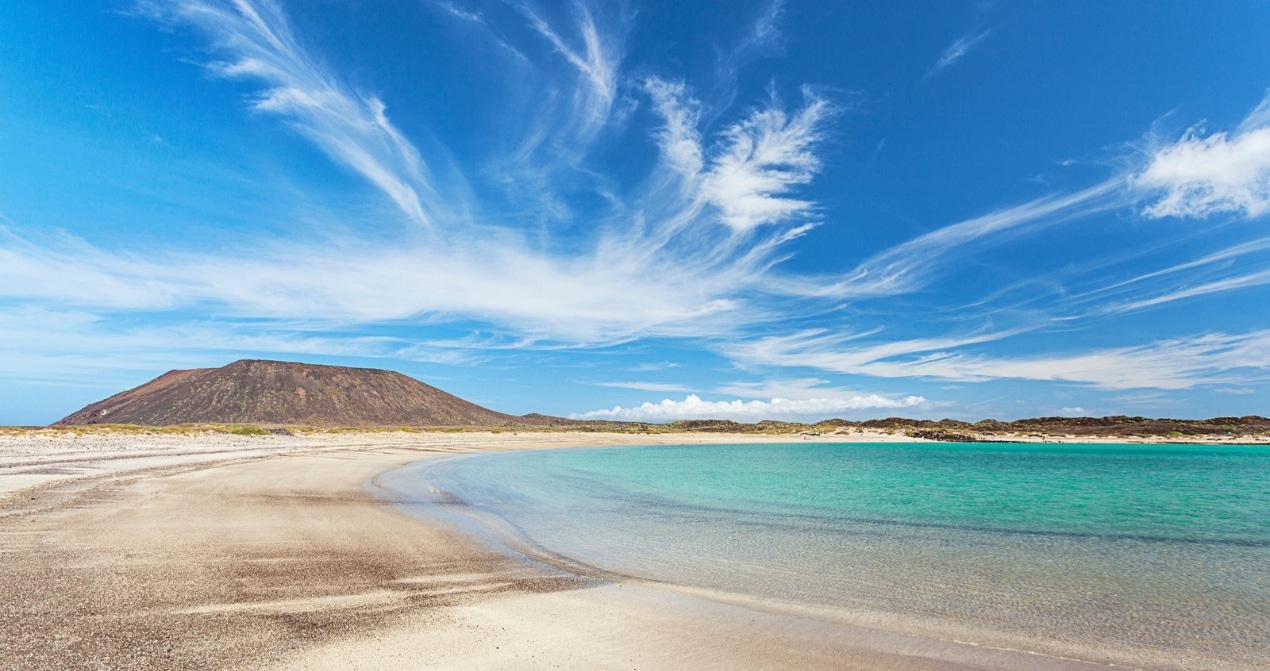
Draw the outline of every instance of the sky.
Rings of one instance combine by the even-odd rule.
[[[968,419],[1122,414],[1183,417],[1270,414],[1270,6],[1262,1],[952,2],[394,0],[0,0],[0,424],[42,425],[171,369],[220,366],[245,357],[394,369],[498,411],[646,422],[708,417],[750,421],[901,416]]]

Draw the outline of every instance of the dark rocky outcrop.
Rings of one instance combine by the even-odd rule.
[[[982,439],[976,435],[942,429],[911,429],[905,433],[910,437],[942,442],[981,442]]]

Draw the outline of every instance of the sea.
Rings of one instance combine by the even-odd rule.
[[[1234,669],[1270,667],[1270,446],[1066,444],[874,444],[805,442],[783,444],[689,445],[544,450],[472,455],[416,462],[380,477],[382,485],[403,495],[410,513],[447,519],[508,553],[575,572],[678,587],[865,626],[975,644],[1142,667]]]

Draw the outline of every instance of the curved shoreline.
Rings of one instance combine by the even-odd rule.
[[[402,511],[428,522],[454,524],[475,540],[518,560],[611,585],[707,600],[718,606],[732,606],[749,611],[751,621],[758,614],[774,617],[770,627],[783,618],[844,628],[859,649],[892,650],[897,640],[922,639],[925,652],[949,663],[959,660],[977,664],[994,663],[978,654],[991,649],[996,656],[1014,657],[1005,668],[1066,669],[1075,664],[1084,668],[1205,669],[1242,668],[1243,662],[1213,654],[1144,643],[1131,646],[1118,642],[1083,640],[1078,637],[1029,635],[1022,630],[994,627],[972,618],[959,619],[866,606],[864,601],[850,604],[825,601],[788,600],[745,589],[736,590],[698,582],[690,573],[668,578],[597,565],[543,545],[518,525],[483,507],[460,499],[443,500],[453,495],[434,488],[430,498],[423,487],[423,500],[401,505]],[[399,467],[406,472],[389,485],[378,485],[392,491],[411,491],[430,483],[431,468],[441,464],[431,461]],[[449,457],[445,460],[500,458],[492,454]],[[796,626],[787,621],[778,626],[785,628]]]
[[[46,480],[38,487],[15,487],[31,474],[0,461],[0,579],[0,668],[485,669],[491,668],[820,669],[1094,669],[1100,665],[833,624],[631,583],[602,583],[523,566],[452,530],[424,523],[372,498],[364,484],[376,474],[411,461],[449,454],[515,449],[687,442],[767,442],[766,436],[539,434],[353,434],[224,444],[193,436],[155,446],[136,436],[84,451],[75,472],[38,474]],[[22,446],[6,453],[8,464],[30,463]]]

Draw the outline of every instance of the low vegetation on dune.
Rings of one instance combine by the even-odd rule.
[[[1007,441],[1020,438],[1167,438],[1184,442],[1188,439],[1270,439],[1270,418],[1256,416],[1215,418],[1198,420],[1117,416],[1103,417],[1048,417],[1023,419],[1007,422],[989,419],[973,423],[949,419],[934,421],[896,417],[861,421],[834,419],[808,423],[769,420],[752,423],[706,419],[683,420],[667,423],[584,421],[539,416],[531,423],[512,421],[495,425],[441,426],[422,424],[411,426],[357,426],[353,427],[206,422],[156,426],[122,423],[35,427],[0,427],[0,435],[33,435],[62,436],[84,434],[151,435],[191,435],[224,434],[253,437],[353,433],[487,432],[492,433],[600,433],[657,434],[686,433],[809,436],[874,432],[942,442],[980,442]]]

